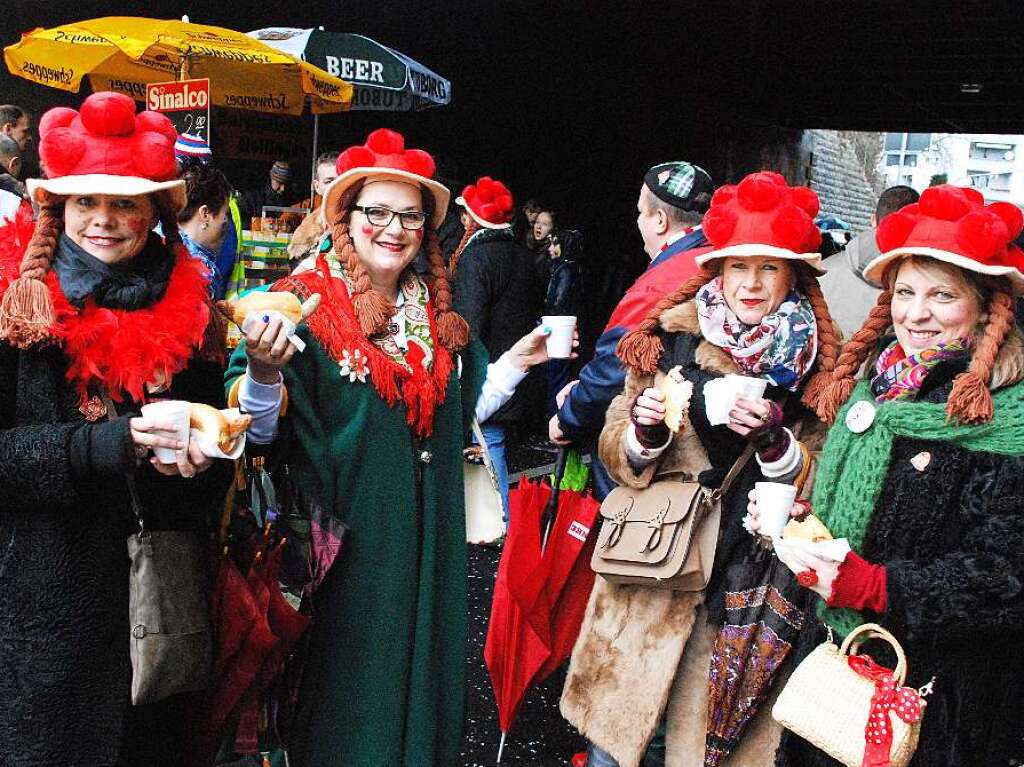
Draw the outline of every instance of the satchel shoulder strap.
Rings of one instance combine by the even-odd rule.
[[[139,533],[141,534],[145,532],[142,509],[142,505],[140,500],[134,472],[129,471],[124,474],[129,492],[132,509],[139,526]],[[119,416],[115,404],[104,386],[100,391],[100,396],[105,406],[108,420],[113,420]]]
[[[734,463],[727,474],[717,492],[722,497],[727,495],[733,484],[740,474],[745,468],[754,452],[755,448],[754,443],[749,443],[744,450]]]

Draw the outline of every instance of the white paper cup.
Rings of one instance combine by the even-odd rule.
[[[711,425],[726,425],[729,421],[729,413],[734,403],[735,397],[730,383],[726,377],[714,379],[706,383],[703,389],[705,404],[706,415]]]
[[[553,359],[566,359],[571,356],[573,345],[574,332],[577,320],[576,316],[562,315],[542,316],[541,324],[551,328],[551,333],[546,338],[546,348],[548,356]]]
[[[755,482],[756,499],[759,521],[759,534],[768,537],[781,537],[784,528],[791,518],[790,513],[796,497],[797,490],[796,485],[773,482]]]
[[[153,431],[154,434],[170,437],[178,440],[187,445],[189,440],[189,432],[191,405],[188,401],[166,400],[144,405],[141,410],[143,416],[154,420],[177,424],[175,431]],[[173,464],[177,462],[175,449],[160,447],[154,447],[153,452],[159,462],[165,464]]]
[[[768,382],[765,378],[745,376],[735,374],[730,374],[725,377],[729,382],[734,395],[733,400],[733,405],[737,396],[741,396],[747,399],[757,399],[762,398],[766,390]]]

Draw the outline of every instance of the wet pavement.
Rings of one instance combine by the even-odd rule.
[[[483,657],[483,651],[500,550],[470,544],[468,548],[470,633],[467,661],[467,710],[461,767],[489,767],[496,764],[500,733],[494,696]],[[501,764],[513,764],[519,767],[568,767],[574,754],[584,749],[585,742],[559,714],[558,704],[564,679],[564,666],[538,688],[528,692],[506,744]]]

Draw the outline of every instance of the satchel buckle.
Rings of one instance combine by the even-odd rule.
[[[609,548],[614,547],[621,537],[627,518],[634,506],[636,501],[635,496],[631,496],[628,505],[619,511],[611,518],[612,530],[602,548]]]
[[[664,520],[671,506],[671,498],[669,498],[665,506],[652,518],[646,523],[651,530],[648,540],[639,550],[641,554],[647,551],[655,549],[660,543],[664,524]]]
[[[134,626],[132,630],[132,636],[136,639],[143,639],[147,633],[145,624],[139,624]]]

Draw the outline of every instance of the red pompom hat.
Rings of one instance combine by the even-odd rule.
[[[171,121],[162,113],[147,111],[136,114],[134,101],[126,95],[112,92],[98,92],[86,98],[79,111],[63,106],[46,111],[39,123],[39,155],[47,174],[46,179],[30,179],[27,183],[30,194],[40,202],[40,190],[63,196],[90,194],[133,196],[162,192],[175,215],[186,206],[185,182],[176,178],[174,149],[177,133]]]
[[[790,187],[779,173],[762,171],[747,175],[738,185],[724,185],[715,192],[703,221],[703,232],[714,249],[695,258],[698,265],[726,257],[750,257],[761,256],[803,261],[821,274],[821,255],[816,252],[822,238],[813,220],[819,209],[818,197],[811,189],[804,187]]]
[[[482,176],[475,183],[465,187],[461,195],[456,199],[456,203],[464,207],[472,218],[482,227],[489,229],[500,229],[509,228],[514,214],[514,200],[511,192],[503,183],[488,176]]]
[[[436,231],[444,220],[450,196],[448,188],[433,179],[435,164],[431,154],[419,149],[405,149],[404,136],[394,131],[382,128],[374,131],[369,135],[365,144],[351,147],[340,154],[336,164],[338,175],[324,192],[324,203],[321,207],[321,219],[324,226],[329,227],[336,222],[328,220],[328,213],[336,210],[338,203],[346,192],[359,182],[370,183],[377,181],[397,181],[426,189],[433,198],[434,208],[431,220],[432,226]]]
[[[1019,291],[1024,287],[1024,253],[1012,243],[1024,226],[1024,217],[1016,205],[998,201],[985,206],[984,197],[977,190],[949,185],[941,185],[925,189],[918,203],[909,205],[885,217],[877,228],[876,238],[881,254],[868,264],[864,272],[865,278],[877,284],[882,282],[887,267],[893,261],[909,255],[929,256],[967,270],[987,275],[1008,277]]]

